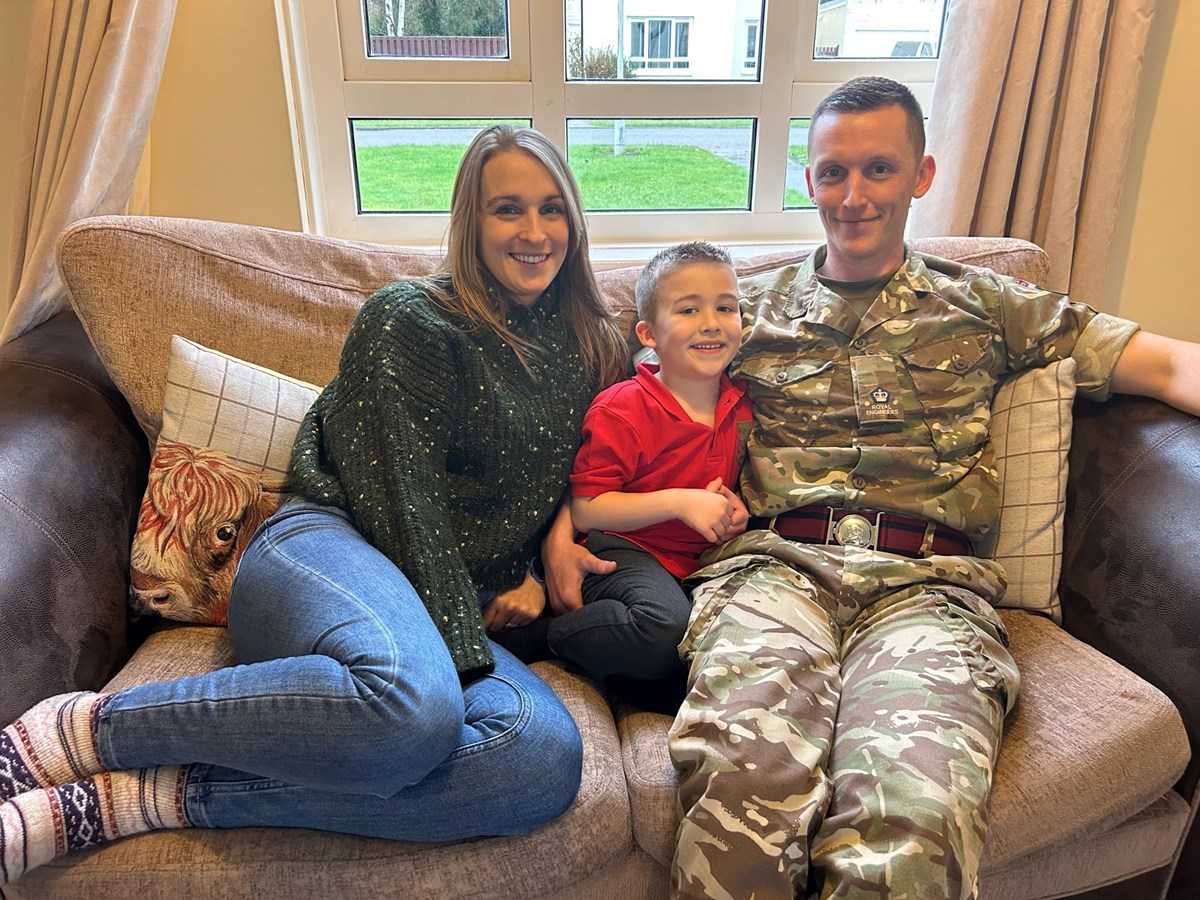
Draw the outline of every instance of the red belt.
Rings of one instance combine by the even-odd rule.
[[[917,558],[927,555],[972,555],[971,543],[964,534],[945,525],[887,512],[845,510],[824,506],[807,506],[770,517],[751,517],[748,529],[768,529],[789,540],[805,543],[856,546]],[[932,530],[927,553],[922,550],[926,540],[926,532]]]

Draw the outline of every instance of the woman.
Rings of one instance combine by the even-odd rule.
[[[337,375],[313,405],[293,451],[292,474],[298,497],[263,524],[244,555],[231,594],[228,627],[241,665],[171,682],[139,686],[107,696],[81,692],[44,700],[0,736],[0,884],[62,852],[161,827],[303,827],[407,840],[434,841],[529,832],[568,808],[579,785],[582,749],[576,726],[556,696],[512,655],[489,641],[487,631],[526,624],[542,613],[546,595],[528,568],[565,486],[585,409],[596,391],[621,376],[624,350],[594,281],[577,187],[559,152],[536,131],[496,125],[481,132],[468,149],[455,180],[445,273],[387,286],[367,301],[347,337]]]

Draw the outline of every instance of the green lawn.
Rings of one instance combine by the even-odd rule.
[[[748,174],[740,166],[706,151],[689,146],[628,146],[623,156],[614,156],[611,147],[584,144],[571,152],[569,162],[579,182],[587,210],[708,209],[745,209],[748,202]],[[358,147],[356,151],[362,210],[366,212],[447,212],[454,174],[466,146],[452,145]],[[787,206],[810,206],[804,193],[788,189],[786,199]]]

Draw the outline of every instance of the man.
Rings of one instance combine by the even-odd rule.
[[[1003,569],[992,560],[999,496],[987,415],[1001,377],[1073,355],[1079,392],[1098,400],[1115,391],[1155,397],[1197,414],[1200,402],[1187,387],[1200,380],[1200,346],[1139,332],[1136,325],[1009,278],[909,251],[903,237],[910,201],[929,191],[937,167],[924,151],[923,114],[908,89],[887,79],[866,76],[837,87],[813,112],[806,177],[828,240],[805,263],[742,280],[743,345],[730,374],[746,379],[756,418],[742,488],[752,518],[748,532],[722,546],[693,577],[693,612],[680,652],[690,666],[688,694],[670,732],[670,752],[680,775],[681,823],[672,874],[676,893],[689,897],[972,897],[986,829],[984,813],[1005,715],[1015,701],[1019,679],[995,605],[1004,593]]]

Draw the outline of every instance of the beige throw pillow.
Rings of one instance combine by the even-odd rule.
[[[1075,388],[1075,360],[1067,359],[1042,368],[1019,373],[1002,384],[993,403],[992,434],[1000,476],[1002,505],[995,559],[1004,565],[1010,585],[1001,606],[1023,608],[1046,614],[1061,624],[1061,610],[1057,590],[1061,567],[1066,488]]]
[[[163,403],[162,429],[151,462],[148,481],[131,550],[131,606],[135,614],[155,614],[182,621],[222,624],[226,621],[229,593],[237,563],[256,527],[286,500],[288,462],[300,423],[321,389],[172,335]]]

